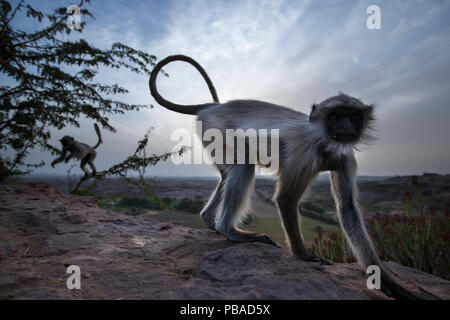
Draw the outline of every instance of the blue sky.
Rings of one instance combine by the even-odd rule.
[[[287,106],[303,112],[309,112],[311,104],[341,91],[377,105],[377,142],[357,154],[360,174],[371,175],[419,174],[425,172],[450,173],[450,1],[281,1],[245,0],[120,1],[93,1],[90,9],[96,20],[86,18],[86,28],[80,36],[104,49],[114,42],[118,41],[155,55],[160,59],[172,54],[186,54],[199,61],[213,80],[221,101],[248,98],[262,100]],[[124,158],[133,151],[137,141],[150,126],[155,127],[150,152],[159,153],[172,148],[177,142],[170,141],[170,132],[178,128],[192,129],[194,117],[174,113],[157,105],[148,92],[147,77],[126,72],[102,71],[99,76],[100,81],[116,82],[130,90],[130,94],[122,98],[128,102],[154,104],[156,108],[111,118],[118,134],[106,133],[97,160],[98,168],[102,169]],[[171,78],[161,78],[158,83],[161,93],[171,100],[183,104],[207,102],[211,100],[207,89],[200,77],[191,67],[182,63],[175,63],[165,68]],[[214,175],[214,170],[201,165],[175,166],[169,161],[149,170],[150,175]],[[91,121],[82,121],[81,129],[71,128],[53,132],[52,141],[55,145],[62,135],[69,134],[84,142],[95,143]],[[367,6],[377,4],[381,9],[381,30],[369,30],[366,26]],[[69,1],[33,1],[43,9],[73,4]],[[63,164],[53,170],[48,164],[37,173],[64,173],[68,166]],[[31,160],[51,160],[48,155],[34,151]],[[22,19],[16,22],[24,28],[32,28]]]

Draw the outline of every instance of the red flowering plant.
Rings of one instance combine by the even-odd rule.
[[[446,279],[450,279],[450,215],[445,211],[441,214],[436,214],[432,208],[425,208],[418,187],[417,179],[412,178],[412,184],[417,188],[414,198],[407,191],[402,199],[403,213],[390,215],[374,216],[368,221],[368,231],[382,261],[392,261],[427,272]],[[355,259],[348,245],[342,232],[337,233],[331,232],[326,240],[320,232],[310,249],[314,254],[336,262],[353,262]]]

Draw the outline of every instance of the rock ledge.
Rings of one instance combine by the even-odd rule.
[[[159,223],[147,215],[132,217],[100,209],[93,198],[68,195],[55,190],[46,183],[29,183],[25,184],[0,184],[0,299],[388,299],[380,291],[366,289],[366,276],[356,264],[338,264],[322,267],[315,263],[306,263],[291,256],[286,250],[258,243],[232,244],[214,232],[204,229],[193,229],[176,224]],[[450,282],[419,271],[390,262],[385,264],[408,289],[416,290],[420,287],[444,299],[450,299]],[[66,286],[67,275],[66,270],[69,265],[78,265],[81,270],[81,290],[68,290]]]

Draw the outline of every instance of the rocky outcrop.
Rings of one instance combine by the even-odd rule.
[[[316,263],[306,263],[291,256],[286,250],[258,243],[234,244],[227,241],[221,236],[207,229],[193,229],[174,223],[160,223],[145,215],[134,217],[100,209],[93,198],[68,195],[54,189],[45,183],[29,183],[18,185],[0,185],[0,299],[388,299],[380,291],[366,289],[366,276],[356,264],[337,264],[323,267]],[[419,271],[390,262],[385,264],[405,286],[416,291],[421,288],[444,299],[450,299],[450,282]],[[66,272],[68,265],[78,265],[81,270],[81,289],[69,290],[65,284],[69,276]]]

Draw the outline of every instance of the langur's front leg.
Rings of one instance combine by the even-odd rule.
[[[62,162],[64,159],[66,155],[67,151],[63,149],[61,153],[60,157],[59,157],[53,161],[52,161],[51,165],[54,169],[54,166],[58,163]]]
[[[335,200],[340,223],[347,237],[351,242],[357,257],[361,264],[365,267],[376,264],[380,266],[380,262],[373,245],[367,233],[357,201],[356,172],[356,161],[352,161],[348,160],[345,166],[337,171],[330,171],[332,189],[333,195]]]
[[[420,299],[422,298],[404,288],[394,281],[384,269],[377,255],[373,245],[366,230],[357,200],[356,171],[356,160],[352,157],[343,162],[339,170],[331,172],[332,189],[336,204],[340,222],[347,238],[351,242],[353,250],[360,263],[365,269],[371,265],[376,265],[380,268],[381,274],[381,290],[386,294],[394,297],[398,299]]]
[[[65,159],[65,163],[67,163],[73,158],[73,154],[71,152]]]
[[[240,229],[236,227],[240,223],[241,215],[245,214],[246,204],[248,202],[250,190],[253,183],[255,172],[255,166],[251,164],[240,164],[238,165],[232,165],[227,168],[225,172],[226,178],[224,189],[224,193],[222,211],[216,226],[216,231],[227,237],[227,239],[233,242],[261,242],[273,245],[277,245],[266,235],[262,234],[258,234]]]
[[[280,217],[281,217],[282,225],[286,235],[290,249],[295,256],[305,261],[321,262],[323,264],[330,264],[332,263],[315,256],[311,255],[305,247],[303,237],[301,231],[299,222],[298,203],[307,187],[311,178],[305,177],[300,178],[296,181],[293,181],[293,176],[286,176],[282,175],[278,183],[275,198],[277,204]]]

